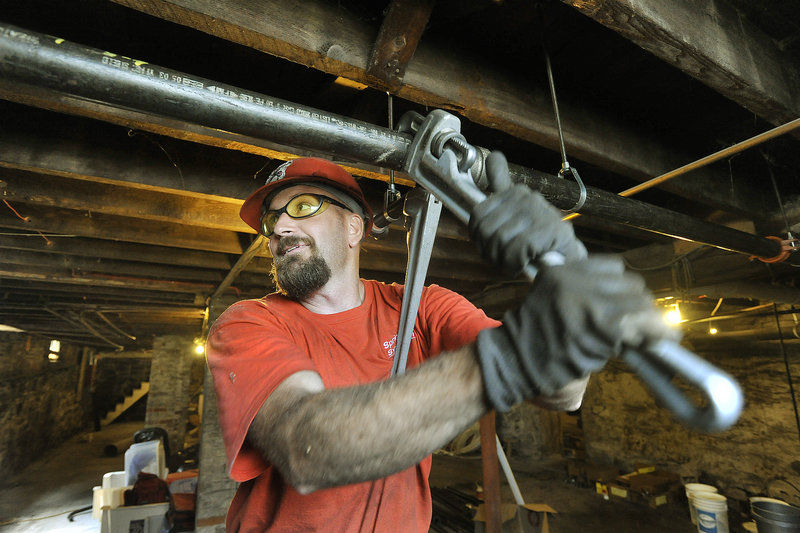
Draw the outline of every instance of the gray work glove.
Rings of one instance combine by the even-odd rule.
[[[500,327],[480,331],[476,343],[488,401],[494,409],[503,412],[525,399],[551,395],[566,385],[602,368],[610,357],[619,355],[623,347],[636,348],[649,341],[675,336],[652,306],[652,299],[640,276],[625,272],[623,263],[613,256],[593,256],[588,259],[541,269],[523,303],[518,309],[507,312]]]
[[[504,156],[497,151],[487,157],[486,166],[491,188],[496,192],[473,209],[469,223],[471,235],[485,259],[501,267],[506,274],[517,275],[531,262],[554,250],[564,255],[566,265],[541,267],[528,295],[519,309],[507,312],[500,327],[482,331],[476,342],[488,400],[496,410],[505,411],[524,399],[552,395],[568,384],[584,378],[603,367],[609,358],[620,354],[623,347],[636,348],[647,342],[677,336],[662,321],[640,276],[626,272],[620,259],[607,256],[587,258],[586,249],[575,236],[571,224],[562,221],[562,214],[539,194],[522,185],[512,186]]]
[[[471,237],[486,260],[502,269],[506,275],[518,276],[527,263],[537,260],[545,253],[553,251],[561,253],[567,262],[583,259],[587,255],[585,247],[576,237],[571,224],[561,220],[564,215],[539,193],[522,184],[511,185],[506,159],[501,152],[490,152],[486,160],[486,169],[491,189],[496,192],[473,208],[468,225]]]

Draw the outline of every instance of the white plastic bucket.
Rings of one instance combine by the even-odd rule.
[[[693,501],[697,516],[697,525],[699,533],[729,533],[727,512],[728,512],[726,497],[717,493],[705,492],[697,492],[693,494]]]
[[[689,483],[684,485],[690,513],[691,523],[697,525],[697,517],[695,508],[693,502],[693,494],[699,492],[704,492],[717,493],[718,489],[715,487],[710,485],[698,483]]]

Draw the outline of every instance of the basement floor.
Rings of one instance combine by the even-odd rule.
[[[21,473],[0,488],[0,532],[41,533],[100,533],[100,523],[92,517],[91,509],[76,513],[70,522],[69,514],[92,505],[92,487],[101,484],[104,473],[123,469],[124,453],[108,458],[103,452],[106,445],[123,441],[143,426],[140,422],[113,424],[96,433],[78,435],[31,464]],[[525,502],[548,504],[559,512],[550,519],[550,533],[692,533],[698,530],[690,521],[685,501],[667,504],[656,508],[616,500],[606,501],[592,489],[578,487],[567,482],[566,468],[560,463],[541,465],[522,465],[512,462]],[[449,486],[457,494],[475,495],[476,484],[480,479],[480,457],[453,457],[436,455],[431,480],[435,496]],[[747,531],[741,524],[741,517],[729,515],[730,533],[743,533]],[[508,486],[503,485],[503,501],[514,502]],[[441,531],[472,531],[454,526]]]

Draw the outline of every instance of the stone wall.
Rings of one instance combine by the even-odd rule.
[[[199,378],[192,379],[193,371],[199,368],[201,374],[205,359],[194,351],[194,345],[191,338],[178,336],[161,336],[154,339],[153,356],[149,377],[150,389],[148,396],[145,423],[146,427],[160,427],[168,433],[170,454],[174,455],[183,448],[187,429],[189,404],[193,396],[192,384],[199,385]]]
[[[227,510],[238,486],[227,474],[227,462],[225,448],[218,417],[218,407],[212,377],[207,365],[204,365],[204,402],[200,442],[200,467],[198,485],[195,529],[196,533],[224,533]],[[213,323],[225,309],[235,301],[226,297],[212,300],[209,311],[209,325]]]
[[[613,362],[593,378],[588,389],[582,412],[587,458],[594,462],[629,468],[637,462],[654,463],[677,472],[685,479],[697,479],[714,484],[729,497],[743,499],[750,495],[767,494],[800,504],[800,435],[784,362],[778,345],[764,345],[756,348],[740,347],[740,353],[704,353],[700,355],[734,376],[741,385],[745,395],[745,407],[739,421],[729,430],[715,434],[705,434],[689,429],[675,421],[670,413],[658,407],[639,379],[619,362]],[[797,380],[800,373],[799,351],[797,345],[790,345],[789,359],[792,377]],[[794,383],[796,392],[800,394],[800,383]]]
[[[524,402],[512,408],[509,412],[498,415],[496,430],[510,459],[518,461],[537,461],[559,455],[561,451],[561,442],[559,414],[553,411],[543,409],[528,402]]]
[[[81,383],[81,359],[84,353],[81,347],[62,344],[60,352],[61,358],[58,363],[48,363],[49,340],[18,333],[0,333],[0,425],[3,429],[0,433],[0,476],[5,478],[16,473],[50,449],[58,446],[77,433],[88,429],[90,402],[87,375]],[[83,370],[88,373],[88,366]]]

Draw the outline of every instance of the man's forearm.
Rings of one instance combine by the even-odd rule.
[[[379,478],[412,466],[451,440],[488,410],[485,400],[480,368],[472,344],[455,351],[443,354],[401,376],[382,382],[359,386],[326,390],[304,396],[280,409],[280,414],[273,418],[257,416],[247,437],[278,469],[297,490],[305,493],[322,488]]]

